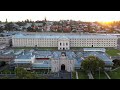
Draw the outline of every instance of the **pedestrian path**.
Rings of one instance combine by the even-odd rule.
[[[94,78],[91,72],[88,72],[88,75],[89,79],[94,79]]]
[[[78,77],[78,72],[76,70],[76,79],[80,79]]]

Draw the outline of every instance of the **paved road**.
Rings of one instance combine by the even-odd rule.
[[[80,79],[78,77],[78,72],[76,70],[76,79]]]
[[[72,77],[71,72],[63,71],[61,71],[57,73],[54,73],[54,76],[53,74],[48,78],[51,79],[72,79]]]
[[[14,74],[0,74],[0,78],[4,77],[5,76],[6,76],[11,79],[15,79],[16,75]]]
[[[94,78],[91,72],[88,72],[88,75],[89,79],[94,79]]]
[[[62,79],[72,79],[71,76],[71,72],[64,71],[60,71],[59,74],[59,78]]]

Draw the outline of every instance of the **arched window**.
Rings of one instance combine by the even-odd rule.
[[[61,42],[60,45],[61,47]]]
[[[68,44],[69,43],[66,43],[66,47]]]

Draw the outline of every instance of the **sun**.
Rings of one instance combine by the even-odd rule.
[[[108,25],[112,23],[112,21],[100,21],[99,23]]]
[[[109,25],[114,21],[118,21],[112,18],[103,18],[97,21],[99,22],[99,23],[103,25]]]

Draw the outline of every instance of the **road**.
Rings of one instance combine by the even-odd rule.
[[[55,73],[49,76],[49,79],[72,79],[72,77],[71,72],[64,71],[60,71],[57,73]]]

